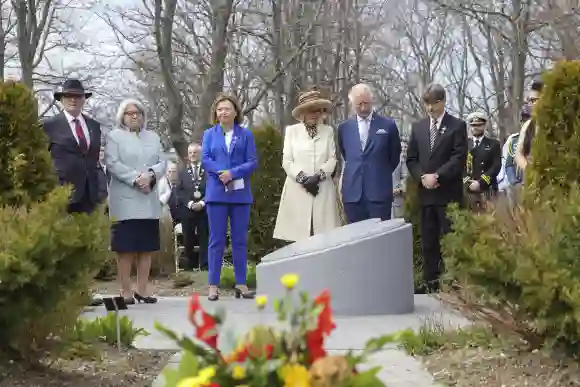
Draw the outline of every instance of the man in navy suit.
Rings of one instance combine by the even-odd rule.
[[[398,129],[394,120],[390,118],[381,116],[373,111],[374,98],[372,88],[364,83],[353,86],[349,94],[349,100],[357,115],[338,125],[338,149],[344,161],[342,184],[342,198],[348,223],[352,223],[373,218],[390,219],[393,199],[393,191],[392,172],[400,163],[401,143]]]

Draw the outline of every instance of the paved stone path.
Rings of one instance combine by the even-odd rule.
[[[335,317],[337,328],[327,340],[327,350],[338,353],[342,351],[362,349],[366,341],[370,338],[407,329],[417,330],[426,321],[436,321],[443,324],[456,327],[467,325],[469,321],[447,310],[434,298],[422,295],[415,295],[415,310],[413,314],[395,316]],[[192,334],[192,328],[187,320],[187,297],[168,297],[160,299],[157,305],[135,305],[123,313],[129,316],[137,327],[143,328],[150,332],[150,336],[138,338],[134,345],[139,348],[156,349],[177,349],[174,343],[155,330],[153,326],[156,321],[178,333],[185,334]],[[434,387],[433,378],[424,368],[420,362],[394,347],[375,355],[370,366],[382,365],[383,369],[380,376],[389,387]],[[223,329],[234,331],[236,335],[241,335],[256,323],[275,324],[275,316],[271,313],[257,311],[252,300],[223,299],[213,303],[201,299],[208,311],[218,307],[225,308],[228,315]],[[87,318],[106,314],[103,309],[99,308],[86,314]],[[163,387],[162,380],[158,379],[153,387]],[[176,363],[179,359],[178,354],[171,363]]]

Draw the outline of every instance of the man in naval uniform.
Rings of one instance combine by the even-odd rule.
[[[201,145],[193,143],[188,148],[188,164],[179,170],[176,194],[178,204],[182,209],[182,230],[184,238],[185,255],[187,260],[188,269],[197,269],[206,270],[208,265],[207,260],[208,238],[208,223],[204,200],[206,184],[206,175],[201,163]],[[197,245],[199,249],[196,255],[195,249]]]
[[[468,116],[467,121],[471,131],[472,137],[469,146],[469,150],[467,162],[466,175],[464,178],[464,182],[468,195],[470,208],[475,211],[479,211],[485,208],[486,201],[491,197],[496,195],[498,190],[497,176],[501,169],[501,146],[499,141],[486,136],[485,131],[488,121],[486,114],[475,112]]]

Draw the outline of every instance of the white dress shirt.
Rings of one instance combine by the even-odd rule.
[[[90,136],[88,128],[83,116],[81,114],[77,117],[76,118],[71,115],[66,111],[64,111],[64,114],[67,119],[68,122],[74,137],[76,139],[77,143],[79,143],[79,139],[76,132],[76,128],[74,120],[77,119],[79,120],[88,146],[90,146]]]
[[[199,175],[201,171],[201,162],[197,162],[197,163],[189,165],[193,174],[197,172],[198,176],[197,176],[199,179]],[[231,144],[233,129],[232,131],[226,132],[225,134],[226,144],[226,148],[228,149],[228,153]],[[192,207],[195,203],[196,202],[192,200],[188,202],[188,208],[192,210]],[[199,200],[198,203],[200,203],[202,207],[205,207],[205,201],[203,200]],[[229,141],[228,138],[228,133],[229,135]]]
[[[368,141],[368,136],[370,129],[370,125],[372,118],[374,112],[372,112],[365,118],[361,117],[357,115],[357,121],[359,133],[359,138],[361,139],[366,138],[367,140],[365,141]],[[365,144],[360,144],[363,145],[367,145]]]
[[[436,119],[437,125],[437,130],[440,131],[442,121],[444,116],[446,112],[445,111]],[[433,125],[434,120],[431,116],[430,120],[430,124],[429,128],[431,128]]]

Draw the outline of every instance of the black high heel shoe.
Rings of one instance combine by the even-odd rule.
[[[219,291],[220,290],[216,289],[216,292],[208,295],[208,300],[211,301],[215,301],[219,300]]]
[[[241,299],[239,298],[246,299],[254,299],[255,297],[255,291],[252,291],[248,290],[247,292],[243,292],[242,290],[235,286],[233,287],[235,298],[237,299]]]
[[[135,301],[136,299],[139,304],[141,303],[152,304],[157,303],[157,301],[158,301],[156,297],[148,296],[143,297],[136,292],[134,294]]]

